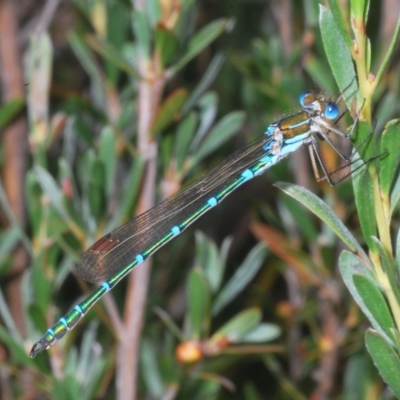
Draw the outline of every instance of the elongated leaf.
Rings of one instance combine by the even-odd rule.
[[[195,265],[201,267],[204,272],[211,291],[214,293],[219,289],[222,281],[225,269],[227,256],[233,239],[230,237],[225,238],[219,251],[215,243],[200,231],[196,231],[196,256]]]
[[[190,40],[186,54],[182,57],[180,61],[170,69],[170,74],[173,75],[193,58],[197,55],[214,40],[226,29],[230,29],[232,26],[232,21],[225,19],[220,19],[212,22],[203,28]]]
[[[346,245],[353,251],[357,252],[363,259],[368,260],[368,258],[361,246],[329,206],[308,190],[300,186],[279,182],[274,185],[300,202],[327,224]]]
[[[355,72],[349,48],[345,38],[343,37],[342,30],[337,24],[330,10],[322,5],[320,5],[320,26],[322,39],[329,63],[339,88],[343,94],[348,108],[351,109],[351,102],[353,97],[358,91],[357,81],[355,79]]]
[[[199,99],[211,85],[214,81],[218,74],[225,60],[226,56],[224,52],[218,52],[213,58],[209,66],[206,71],[203,75],[199,83],[191,94],[184,106],[181,112],[185,113],[193,107]]]
[[[245,335],[253,330],[257,327],[261,320],[262,315],[260,310],[257,308],[253,308],[242,311],[225,324],[213,335],[211,339],[217,341],[221,339],[227,339],[231,342],[236,342],[241,340]]]
[[[205,325],[205,320],[209,306],[210,299],[209,298],[209,288],[201,270],[196,268],[190,272],[187,285],[188,291],[189,312],[188,316],[190,328],[189,337],[192,339],[199,339],[201,336],[201,332]]]
[[[390,286],[392,291],[396,298],[398,303],[400,304],[400,294],[396,278],[395,273],[394,261],[391,254],[388,253],[388,252],[378,238],[374,237],[373,239],[377,246],[382,264],[383,269],[389,281]]]
[[[372,274],[357,256],[347,251],[343,251],[339,259],[339,266],[342,277],[346,285],[354,300],[355,300],[374,328],[383,335],[390,341],[392,336],[387,336],[385,332],[382,328],[379,321],[375,319],[375,316],[370,311],[354,284],[354,275],[361,275],[371,280],[376,285],[378,285]]]
[[[180,171],[182,170],[185,160],[188,154],[189,147],[195,133],[195,130],[198,122],[197,113],[192,112],[187,115],[179,125],[176,135],[176,140],[175,151],[177,162],[177,170]]]
[[[105,175],[103,179],[105,182],[106,193],[110,195],[113,189],[115,182],[115,173],[117,160],[116,156],[116,136],[114,130],[110,126],[106,126],[102,130],[99,143],[99,153],[98,157],[104,167],[104,171]]]
[[[179,45],[179,41],[175,34],[164,26],[157,26],[155,33],[155,42],[156,48],[161,58],[162,67],[165,67],[175,55],[178,49]]]
[[[135,78],[140,79],[140,75],[133,67],[133,62],[128,62],[126,57],[124,57],[122,52],[118,51],[113,45],[99,37],[94,35],[87,35],[86,40],[89,46],[95,51],[119,69],[125,72],[129,75]]]
[[[58,213],[62,218],[62,219],[67,220],[68,217],[62,205],[63,203],[63,194],[60,188],[57,183],[54,179],[48,172],[48,171],[41,167],[37,166],[35,169],[37,181],[38,181],[43,191],[48,197],[52,205]]]
[[[152,136],[156,135],[169,125],[172,122],[176,115],[181,109],[187,98],[188,94],[186,90],[182,88],[176,90],[167,97],[162,104],[159,109],[152,124],[151,130]]]
[[[68,36],[69,42],[76,56],[79,60],[89,77],[91,81],[95,99],[100,102],[102,100],[103,109],[106,110],[106,89],[104,83],[103,75],[93,55],[82,36],[75,33],[73,33]]]
[[[134,8],[132,15],[132,25],[135,36],[137,46],[143,58],[147,60],[150,56],[150,30],[146,16],[144,12]]]
[[[352,39],[349,33],[346,28],[346,24],[344,20],[342,11],[341,10],[339,2],[336,0],[328,0],[330,8],[330,10],[334,18],[336,24],[349,50],[351,51],[352,45],[353,47]]]
[[[372,358],[374,363],[383,379],[389,386],[397,398],[400,398],[400,380],[398,376],[400,369],[400,360],[398,355],[386,339],[377,332],[369,328],[365,335],[366,346]]]
[[[235,111],[237,112],[232,112],[221,119],[217,124],[211,131],[206,138],[200,145],[199,149],[194,156],[193,165],[196,165],[198,162],[211,153],[216,149],[222,144],[228,140],[240,129],[243,124],[245,117],[245,113],[240,111]]]
[[[384,195],[389,196],[389,194],[400,158],[400,119],[396,119],[387,123],[381,137],[381,153],[388,153],[380,159],[380,177],[381,189]]]
[[[212,315],[216,315],[234,298],[241,292],[254,277],[257,273],[262,265],[267,253],[264,243],[260,243],[253,248],[240,267],[236,271],[235,273],[225,286],[216,299],[213,305],[212,311]]]
[[[166,392],[166,389],[164,385],[159,366],[159,361],[160,361],[158,352],[156,351],[157,347],[153,343],[148,340],[143,339],[141,345],[141,368],[145,371],[151,371],[151,373],[147,373],[143,374],[143,379],[147,382],[147,387],[153,398],[157,398],[161,399]]]
[[[244,335],[241,341],[245,343],[258,343],[271,341],[275,339],[280,336],[281,332],[281,328],[275,324],[265,323],[261,323],[254,329]]]
[[[11,357],[11,364],[8,360],[9,365],[10,365],[15,364],[23,365],[27,366],[34,367],[34,363],[32,359],[28,355],[23,346],[23,342],[20,338],[10,335],[3,326],[0,325],[0,341],[4,344],[8,351]]]
[[[377,229],[376,224],[373,189],[373,184],[370,175],[366,169],[363,169],[362,171],[354,173],[352,181],[356,204],[361,227],[365,241],[366,241],[370,249],[375,249],[375,244],[372,238],[376,235],[376,231]],[[353,164],[353,169],[357,168],[357,164]]]
[[[353,277],[354,285],[358,293],[371,314],[373,315],[375,320],[385,332],[387,336],[393,339],[391,329],[395,328],[395,326],[386,301],[383,295],[377,286],[377,283],[365,276],[358,274],[354,274]]]
[[[208,92],[200,98],[197,104],[197,107],[200,108],[199,116],[200,120],[200,125],[191,144],[190,149],[192,153],[196,151],[199,145],[203,139],[205,135],[211,127],[215,119],[217,112],[218,103],[218,99],[217,95],[213,92]],[[188,102],[184,105],[186,106]]]
[[[391,216],[398,203],[400,199],[400,173],[395,180],[395,182],[392,190],[390,196],[390,214]]]

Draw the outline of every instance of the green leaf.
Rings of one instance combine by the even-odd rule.
[[[193,339],[200,339],[202,331],[205,326],[206,319],[209,307],[209,288],[201,270],[199,268],[195,268],[189,273],[187,287],[188,294],[187,292],[189,307],[188,313],[189,327],[189,337]]]
[[[225,142],[235,135],[238,130],[240,129],[244,122],[245,117],[245,113],[241,111],[238,111],[230,113],[221,119],[214,127],[210,132],[205,139],[200,145],[198,149],[193,158],[192,164],[196,166],[198,162],[211,153]]]
[[[166,67],[169,62],[174,56],[176,54],[179,47],[179,41],[175,34],[164,26],[157,26],[155,33],[155,43],[156,49],[160,56],[161,60],[162,67]]]
[[[18,243],[20,239],[20,228],[12,224],[9,228],[4,228],[0,234],[0,277],[4,271],[1,269],[11,266],[5,261],[13,257],[12,252]]]
[[[241,342],[246,343],[255,343],[268,342],[273,340],[280,336],[281,332],[281,328],[275,324],[265,323],[261,323],[254,329],[247,333],[242,337]]]
[[[153,137],[160,132],[165,128],[172,122],[176,115],[181,109],[187,98],[188,94],[186,90],[180,87],[170,94],[164,101],[160,107],[152,123],[151,132]]]
[[[2,104],[0,108],[0,130],[5,128],[10,122],[20,114],[25,105],[25,97],[17,97],[7,102]]]
[[[396,119],[387,123],[381,137],[381,154],[387,153],[385,156],[380,158],[380,176],[381,190],[384,195],[389,196],[390,191],[399,162],[400,154],[400,119]]]
[[[218,103],[218,99],[217,95],[213,92],[208,92],[202,96],[199,100],[196,105],[200,109],[199,113],[200,125],[190,146],[190,150],[193,154],[193,152],[197,151],[198,147],[206,134],[211,127],[214,121],[217,114]],[[185,106],[189,102],[189,99]]]
[[[5,329],[4,327],[0,325],[0,341],[4,344],[8,351],[12,359],[6,363],[9,367],[12,365],[21,365],[33,367],[34,366],[34,362],[28,355],[26,351],[23,346],[23,342],[20,339],[10,335]]]
[[[227,339],[231,342],[237,342],[242,340],[245,335],[254,330],[259,324],[261,320],[262,316],[261,311],[257,308],[251,308],[246,310],[245,310],[238,314],[225,324],[212,336],[211,340],[219,341],[221,339]]]
[[[105,189],[104,185],[105,183],[103,179],[105,172],[104,164],[93,154],[93,158],[89,165],[89,177],[90,175],[89,184],[87,190],[88,199],[91,213],[95,218],[101,218],[104,212],[105,206]]]
[[[225,263],[221,263],[218,253],[218,249],[215,243],[204,234],[200,231],[195,232],[196,246],[196,251],[195,266],[201,268],[204,272],[208,282],[212,291],[214,291],[216,286],[218,282],[218,278],[223,274]]]
[[[7,302],[3,295],[3,293],[0,289],[0,314],[2,322],[2,324],[8,330],[7,334],[14,338],[17,342],[21,342],[22,338],[14,321],[11,311]]]
[[[104,177],[101,179],[103,180],[106,188],[106,192],[109,196],[111,194],[115,184],[116,165],[117,161],[116,148],[116,136],[114,130],[109,126],[105,126],[102,130],[100,135],[98,155],[99,160],[104,168]]]
[[[346,245],[353,251],[357,252],[364,260],[368,260],[368,258],[361,246],[350,232],[329,206],[312,193],[303,187],[281,182],[279,182],[274,185],[300,202],[327,224]]]
[[[377,332],[369,328],[365,335],[366,346],[372,358],[375,365],[383,379],[386,382],[397,398],[400,398],[400,380],[398,376],[400,369],[400,360],[398,355],[386,339]]]
[[[393,188],[390,195],[390,214],[391,216],[396,207],[400,199],[400,173],[397,177],[393,186]]]
[[[364,238],[369,248],[374,249],[375,247],[375,243],[371,237],[375,236],[377,231],[375,213],[373,189],[373,185],[371,177],[366,168],[363,168],[352,175],[352,180],[357,212]],[[357,163],[351,165],[353,170],[357,168]]]
[[[137,46],[142,57],[147,61],[150,57],[150,28],[147,21],[145,13],[137,9],[134,9],[132,15],[132,24],[133,30],[135,37]]]
[[[381,329],[385,332],[387,336],[393,339],[391,329],[395,328],[395,326],[389,309],[386,301],[383,295],[379,289],[376,282],[363,275],[355,274],[353,276],[354,285],[358,293],[371,314],[373,315],[374,319],[379,325]]]
[[[263,243],[258,243],[251,251],[239,268],[237,269],[232,277],[224,287],[217,297],[212,308],[212,315],[215,316],[233,299],[243,290],[259,271],[267,254],[267,249]]]
[[[225,60],[226,56],[225,52],[218,52],[213,58],[206,71],[202,76],[201,80],[196,87],[192,92],[189,97],[182,110],[183,113],[187,113],[199,100],[200,106],[201,102],[200,98],[211,85],[214,81],[220,71]],[[204,94],[203,99],[208,95],[209,94]]]
[[[362,261],[355,255],[347,251],[343,251],[339,259],[339,267],[343,280],[352,296],[372,325],[376,329],[390,341],[392,336],[393,335],[387,336],[385,332],[382,328],[379,321],[375,319],[375,315],[370,312],[370,310],[363,300],[354,284],[354,275],[361,275],[371,280],[376,285],[378,285],[373,276]]]
[[[134,158],[132,166],[128,174],[124,187],[121,206],[120,211],[115,221],[118,225],[122,221],[126,220],[131,219],[134,213],[134,208],[136,200],[138,196],[142,177],[145,164],[143,159],[139,154]]]
[[[348,31],[347,30],[345,20],[344,20],[340,5],[338,1],[336,0],[328,0],[330,8],[330,10],[332,14],[338,29],[346,44],[349,50],[351,50],[352,46],[353,46],[352,39]]]
[[[153,398],[157,398],[161,399],[167,390],[164,384],[161,374],[159,365],[160,359],[156,344],[149,341],[150,340],[142,339],[140,349],[141,354],[140,361],[142,371],[151,371],[151,373],[143,373],[142,377],[145,381],[150,394]]]
[[[140,75],[133,67],[133,63],[127,61],[127,59],[123,56],[121,51],[116,48],[110,43],[98,36],[92,35],[85,36],[87,44],[95,51],[99,54],[105,59],[126,73],[130,76],[135,78],[140,79]]]
[[[37,165],[34,169],[36,176],[37,180],[39,183],[43,192],[48,196],[52,205],[64,221],[69,218],[68,217],[62,205],[63,203],[63,194],[59,187],[57,183],[47,170]]]
[[[344,399],[363,399],[367,398],[367,394],[376,373],[375,367],[373,365],[370,356],[365,352],[358,352],[351,355],[347,360],[343,371],[344,389],[342,393]]]
[[[86,42],[82,36],[75,33],[73,33],[68,36],[69,43],[80,63],[85,70],[89,77],[91,82],[91,87],[94,93],[93,94],[94,98],[98,99],[98,100],[107,98],[106,93],[106,89],[104,85],[104,78],[102,73],[94,56],[88,47]],[[104,105],[103,109],[106,109],[105,105],[105,101],[104,101],[103,105]]]
[[[225,19],[220,19],[212,22],[203,28],[190,40],[186,54],[184,55],[178,63],[171,67],[170,71],[170,75],[174,75],[174,74],[202,51],[206,47],[213,41],[226,29],[231,29],[232,25],[232,21]]]
[[[176,133],[175,148],[177,171],[181,172],[186,158],[188,154],[189,147],[195,133],[196,127],[198,123],[197,113],[192,112],[183,119],[179,125]]]
[[[392,255],[387,252],[378,238],[374,237],[374,241],[378,250],[382,264],[382,267],[389,281],[392,291],[396,298],[398,303],[400,304],[400,294],[395,274],[395,269],[393,260]]]
[[[337,24],[330,10],[322,5],[320,5],[320,26],[322,39],[329,63],[339,88],[343,95],[348,108],[351,109],[351,100],[358,91],[357,82],[355,78],[355,72],[349,48],[345,38],[343,36],[342,29]]]

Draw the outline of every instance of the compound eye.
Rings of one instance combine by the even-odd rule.
[[[332,120],[338,117],[339,113],[339,109],[337,105],[335,103],[329,102],[326,105],[324,113],[325,117],[331,120]]]
[[[300,104],[302,107],[306,107],[310,105],[315,99],[316,97],[314,93],[309,91],[308,92],[304,92],[300,95],[299,100]]]

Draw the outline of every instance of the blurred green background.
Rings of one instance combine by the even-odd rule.
[[[198,178],[234,152],[260,137],[270,123],[299,109],[298,97],[305,89],[340,96],[321,38],[319,2],[312,0],[124,0],[24,1],[0,0],[1,173],[0,290],[0,399],[393,399],[365,350],[363,334],[369,324],[344,286],[338,268],[339,255],[346,247],[333,232],[300,204],[272,185],[278,181],[292,182],[309,189],[325,201],[364,246],[350,178],[334,187],[315,181],[306,149],[301,149],[259,177],[247,183],[156,254],[96,305],[71,333],[34,359],[29,358],[30,349],[46,330],[94,289],[75,275],[73,268],[83,251],[97,239]],[[397,27],[400,6],[397,0],[372,0],[366,30],[371,45],[371,71],[377,70]],[[374,95],[371,109],[377,136],[389,120],[399,115],[399,47],[397,43]],[[348,1],[329,1],[339,6],[349,29],[351,8]],[[324,147],[324,158],[334,169],[338,164],[336,152]],[[341,130],[353,123],[349,114],[344,115]],[[393,213],[392,229],[399,227],[397,208]]]

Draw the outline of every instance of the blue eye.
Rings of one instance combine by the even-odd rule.
[[[324,113],[325,117],[331,120],[332,120],[338,117],[339,113],[339,109],[337,105],[334,103],[328,102],[326,105]]]
[[[309,93],[310,92],[304,92],[300,95],[299,100],[299,102],[301,106],[304,106],[304,102],[305,98]]]
[[[314,94],[311,92],[307,91],[305,92],[304,92],[300,95],[299,100],[300,105],[304,107],[305,106],[311,103],[312,100],[313,99],[314,99]],[[311,96],[313,98],[311,99],[309,99]]]
[[[310,107],[315,100],[316,100],[316,96],[314,92],[308,91],[302,93],[299,98],[300,105],[303,107]]]

